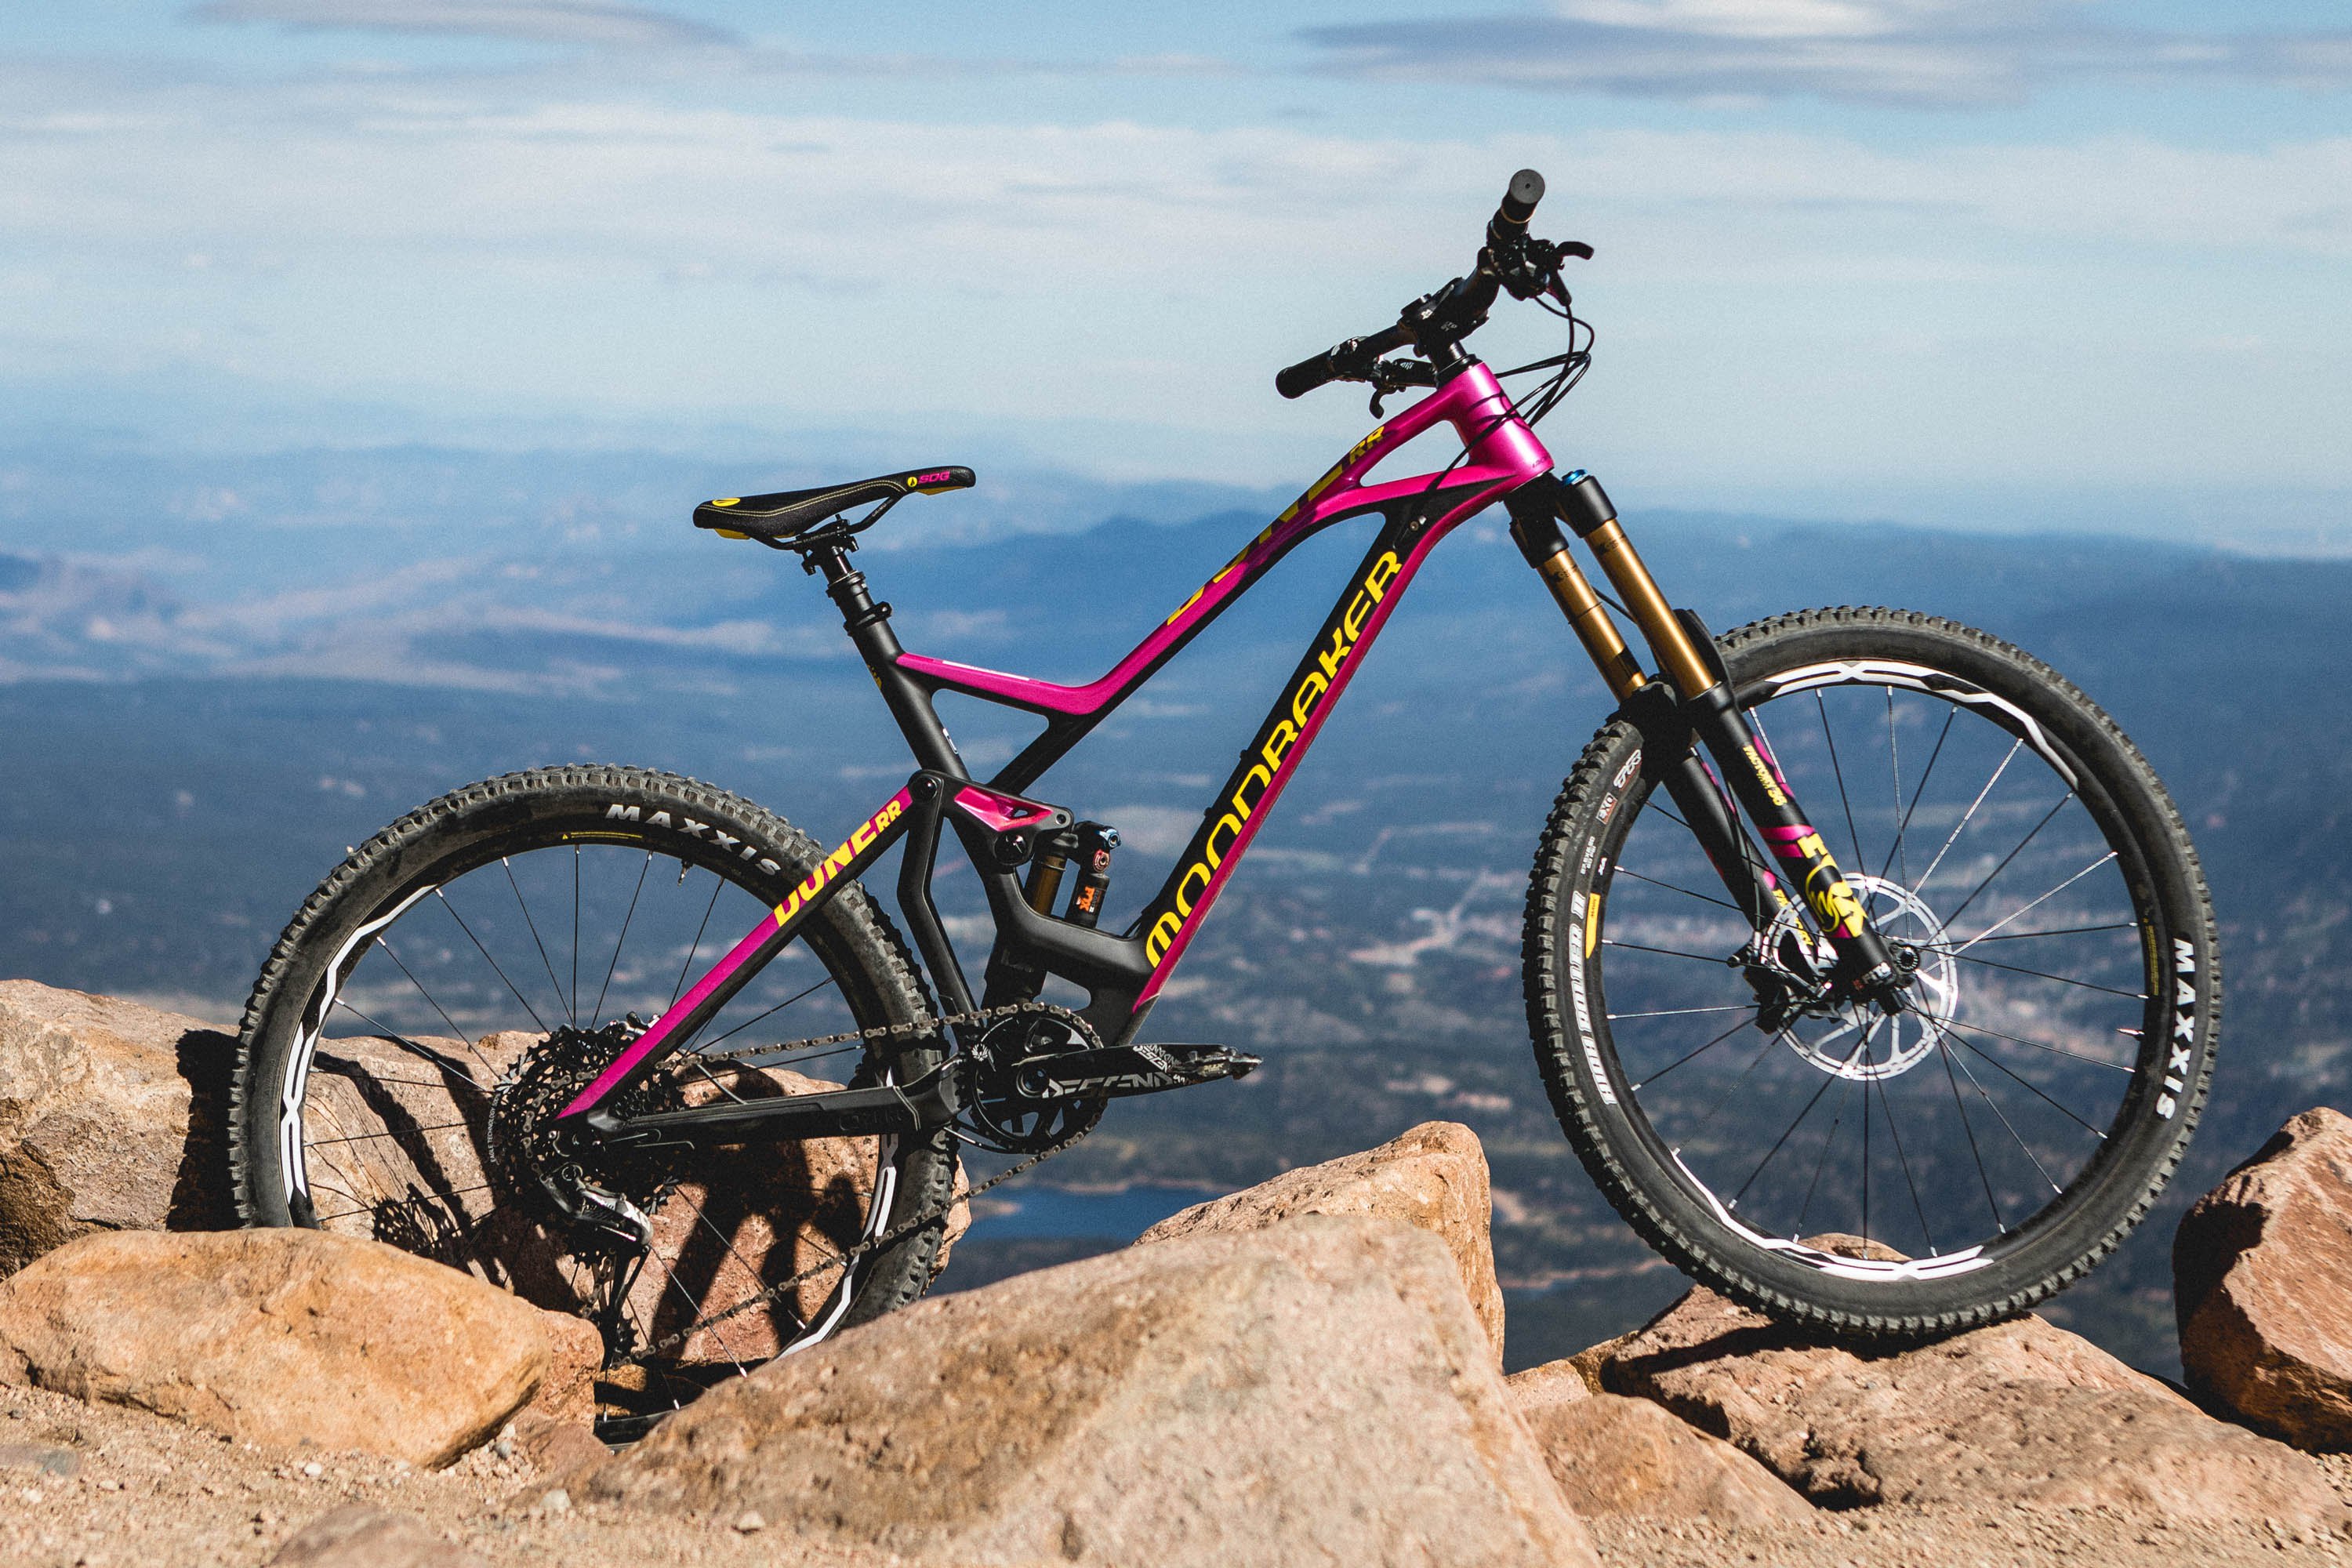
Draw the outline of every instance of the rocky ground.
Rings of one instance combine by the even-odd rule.
[[[745,1533],[732,1521],[652,1518],[591,1501],[551,1511],[542,1501],[549,1479],[519,1452],[502,1459],[489,1447],[437,1474],[349,1453],[229,1444],[153,1415],[30,1389],[0,1392],[0,1563],[20,1568],[141,1568],[267,1564],[305,1525],[351,1504],[416,1516],[436,1537],[493,1564],[566,1563],[589,1568],[631,1563],[809,1564],[814,1568],[880,1568],[887,1556],[825,1546],[771,1527]],[[2016,1568],[2097,1563],[2111,1568],[2352,1563],[2352,1544],[2338,1539],[2296,1539],[2263,1522],[2181,1525],[2097,1509],[2048,1512],[1890,1507],[1765,1525],[1719,1524],[1702,1520],[1598,1519],[1589,1522],[1601,1561],[1612,1568],[1717,1568],[1747,1563],[1809,1568]],[[2352,1461],[2329,1458],[2328,1476],[2352,1504]]]
[[[1808,1339],[1696,1289],[1637,1332],[1506,1379],[1485,1157],[1469,1131],[1445,1122],[1185,1212],[1125,1251],[929,1300],[709,1392],[628,1449],[608,1452],[587,1426],[593,1350],[579,1323],[362,1237],[209,1230],[206,1055],[222,1038],[191,1021],[16,982],[0,987],[0,1565],[280,1563],[298,1568],[471,1568],[481,1563],[1139,1564],[1763,1564],[2319,1563],[2352,1556],[2352,1118],[2307,1111],[2186,1216],[2175,1243],[2189,1394],[2032,1316],[1913,1348],[1869,1350]]]

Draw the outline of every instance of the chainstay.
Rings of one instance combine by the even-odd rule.
[[[845,1273],[863,1256],[896,1243],[948,1216],[958,1203],[968,1203],[1003,1183],[1036,1167],[1076,1143],[1094,1130],[1091,1122],[984,1182],[889,1228],[728,1307],[705,1315],[660,1340],[608,1362],[606,1370],[646,1363],[687,1342],[694,1334],[772,1303],[800,1285],[835,1270]],[[719,1054],[688,1053],[701,1065],[747,1060],[751,1058],[814,1049],[828,1046],[942,1032],[952,1026],[992,1023],[1024,1015],[1053,1017],[1071,1024],[1089,1041],[1098,1037],[1074,1011],[1034,1000],[945,1016]]]

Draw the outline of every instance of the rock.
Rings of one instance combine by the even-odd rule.
[[[2171,1390],[2076,1337],[2030,1316],[1912,1348],[1847,1348],[1802,1335],[1699,1288],[1615,1349],[1600,1369],[1611,1392],[1649,1397],[1703,1430],[1726,1437],[1817,1503],[1838,1508],[1885,1503],[1990,1509],[2107,1508],[2182,1522],[2274,1519],[2295,1530],[2352,1525],[2317,1464],[2293,1449],[2210,1418]]]
[[[1669,1519],[1702,1518],[1732,1525],[1804,1521],[1815,1510],[1757,1461],[1727,1442],[1697,1430],[1651,1401],[1600,1393],[1521,1409],[1569,1503],[1581,1517],[1621,1516]]]
[[[515,1423],[515,1445],[538,1476],[560,1477],[598,1464],[611,1453],[587,1426],[570,1421],[527,1416]]]
[[[222,1114],[236,1047],[235,1038],[198,1020],[111,998],[19,981],[0,982],[0,1274],[9,1273],[74,1237],[98,1230],[225,1228],[231,1226]]]
[[[1567,1358],[1568,1363],[1583,1381],[1588,1390],[1594,1393],[1607,1392],[1601,1378],[1601,1367],[1633,1334],[1628,1333],[1601,1342]]]
[[[1588,1399],[1594,1392],[1580,1369],[1570,1360],[1559,1360],[1514,1373],[1504,1380],[1523,1416],[1531,1416],[1536,1411]]]
[[[80,1472],[80,1456],[72,1449],[44,1444],[15,1442],[0,1442],[0,1468],[40,1472],[60,1478],[69,1478]]]
[[[315,1520],[285,1542],[269,1563],[277,1568],[488,1568],[482,1559],[458,1544],[445,1540],[418,1517],[355,1503],[341,1507]]]
[[[1454,1255],[1465,1289],[1491,1342],[1496,1364],[1501,1364],[1505,1334],[1505,1305],[1491,1251],[1489,1178],[1482,1147],[1475,1132],[1459,1123],[1433,1121],[1420,1124],[1377,1149],[1286,1173],[1256,1186],[1181,1211],[1144,1232],[1139,1245],[1208,1231],[1248,1231],[1301,1214],[1364,1215],[1400,1221],[1437,1234]]]
[[[2188,1211],[2176,1232],[2173,1264],[2183,1366],[2190,1386],[2247,1424],[2307,1449],[2352,1448],[2352,1119],[2324,1107],[2294,1116],[2253,1157]]]
[[[579,1482],[588,1499],[723,1521],[754,1510],[773,1527],[838,1547],[879,1547],[916,1564],[1086,1563],[1225,1568],[1319,1563],[1591,1565],[1598,1560],[1516,1414],[1447,1249],[1430,1234],[1373,1218],[1306,1216],[1247,1234],[1203,1233],[1044,1270],[992,1288],[925,1300],[717,1388]]]
[[[0,1384],[28,1383],[80,1398],[138,1406],[241,1440],[363,1451],[423,1465],[441,1465],[488,1438],[530,1398],[551,1362],[543,1312],[464,1274],[378,1243],[293,1228],[188,1235],[128,1232],[85,1236],[0,1282]]]
[[[601,1333],[593,1323],[568,1314],[542,1310],[539,1322],[548,1342],[548,1364],[536,1391],[523,1413],[523,1418],[581,1425],[583,1428],[593,1422],[596,1412],[596,1384],[602,1368],[604,1349]]]

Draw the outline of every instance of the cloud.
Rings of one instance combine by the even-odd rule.
[[[2144,79],[2224,79],[2318,91],[2352,86],[2352,33],[2175,33],[2106,25],[2087,16],[2080,0],[1559,0],[1549,11],[1305,28],[1299,37],[1325,51],[1325,71],[1372,79],[1469,81],[1548,91],[1586,90],[1694,100],[1815,96],[1837,101],[1969,108],[2019,101],[2052,79],[2095,75]]]
[[[504,38],[618,48],[634,48],[735,43],[735,35],[668,13],[612,0],[207,0],[186,13],[194,19],[214,22],[271,22],[303,30],[354,30]]]

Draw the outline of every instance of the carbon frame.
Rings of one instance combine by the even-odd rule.
[[[1429,395],[1371,431],[1105,676],[1082,687],[1057,685],[905,652],[841,550],[814,560],[919,763],[909,783],[863,821],[761,924],[747,933],[560,1114],[584,1117],[620,1087],[642,1078],[696,1033],[789,942],[808,916],[906,837],[898,889],[900,908],[948,1014],[971,1013],[975,1003],[929,893],[942,823],[950,825],[981,878],[1003,952],[1087,990],[1083,1015],[1109,1045],[1129,1041],[1430,550],[1462,521],[1549,471],[1552,460],[1487,369],[1474,360]],[[1305,539],[1337,522],[1373,512],[1383,526],[1164,884],[1126,936],[1039,914],[1025,902],[1014,872],[994,866],[988,852],[1003,810]],[[936,713],[932,698],[943,689],[1045,716],[1045,729],[985,785],[973,782]],[[1372,485],[1370,471],[1405,443],[1441,422],[1452,425],[1464,450],[1444,470]],[[898,1089],[873,1090],[876,1131],[911,1108]],[[856,1131],[840,1121],[861,1109],[838,1104],[825,1131]]]

